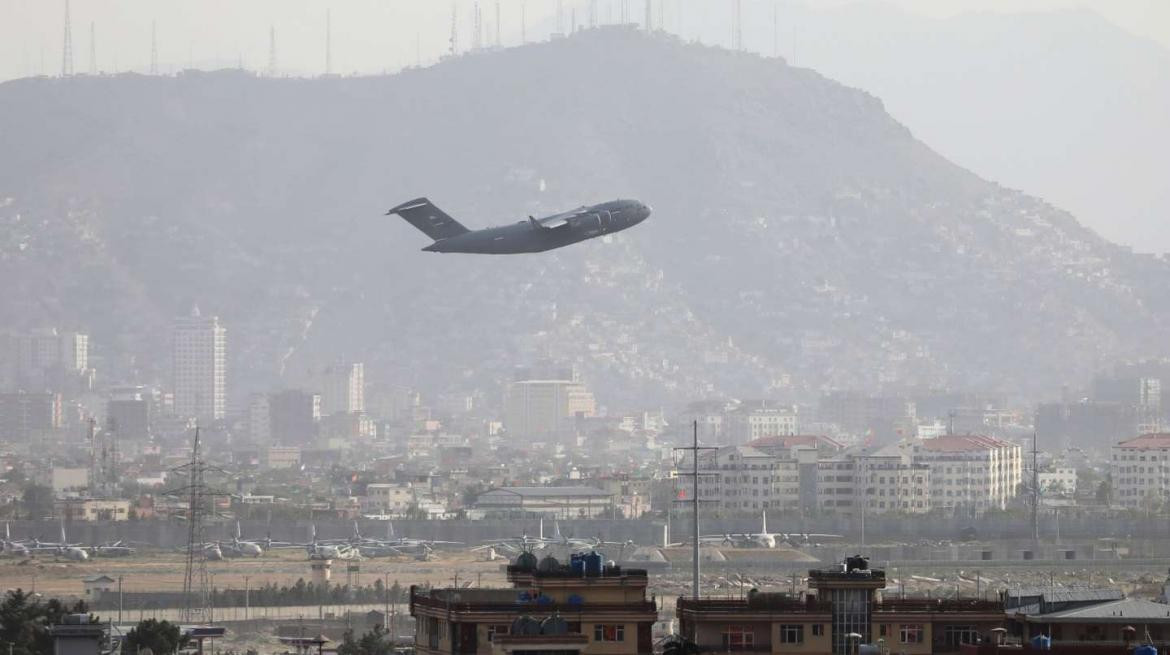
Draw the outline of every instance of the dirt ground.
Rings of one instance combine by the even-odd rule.
[[[114,578],[122,577],[123,591],[181,591],[184,575],[185,559],[182,553],[145,553],[122,558],[94,558],[84,562],[73,562],[46,555],[25,559],[0,559],[0,589],[9,590],[19,588],[53,597],[82,598],[84,593],[83,582],[85,578],[104,574]],[[502,567],[507,560],[483,561],[475,554],[463,552],[437,552],[433,559],[425,562],[406,557],[368,559],[357,562],[361,569],[354,574],[354,585],[371,585],[378,579],[408,587],[413,584],[451,585],[457,577],[461,586],[468,581],[486,586],[506,585]],[[310,564],[302,551],[271,551],[258,558],[237,558],[208,562],[207,566],[214,588],[225,589],[259,588],[270,582],[277,585],[292,585],[298,578],[311,579]],[[339,584],[347,583],[347,562],[336,560],[333,565],[331,580]]]

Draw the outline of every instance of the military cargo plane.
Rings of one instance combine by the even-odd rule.
[[[387,215],[397,214],[435,241],[423,251],[446,253],[509,254],[542,252],[629,228],[645,220],[651,213],[651,207],[635,200],[614,200],[541,218],[529,216],[527,220],[508,225],[471,231],[423,197],[406,202],[388,210]]]

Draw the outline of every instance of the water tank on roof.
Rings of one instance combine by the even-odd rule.
[[[868,569],[868,558],[858,555],[846,558],[846,572],[859,571],[864,571]]]
[[[1051,638],[1045,635],[1036,635],[1030,641],[1032,647],[1039,650],[1051,650]]]
[[[527,551],[520,554],[515,561],[515,566],[521,570],[530,571],[536,570],[537,566],[537,557],[532,553]]]
[[[574,575],[580,576],[584,576],[585,570],[585,562],[583,554],[577,553],[572,553],[570,560],[570,568]]]
[[[601,577],[603,569],[603,558],[596,550],[584,555],[585,565],[585,575],[588,577]]]
[[[569,626],[567,621],[558,615],[555,614],[544,619],[540,625],[542,635],[562,635],[567,634],[569,630]]]
[[[1136,647],[1133,651],[1133,655],[1158,655],[1158,651],[1156,647],[1147,644]]]
[[[537,567],[537,571],[548,573],[555,572],[559,570],[561,566],[558,560],[552,556],[549,555],[541,559]]]

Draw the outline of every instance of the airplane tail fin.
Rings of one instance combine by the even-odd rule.
[[[397,214],[431,238],[437,241],[465,233],[469,230],[450,216],[438,208],[426,198],[422,197],[401,204],[389,210],[386,215]]]
[[[762,525],[761,534],[768,534],[766,511],[767,510],[763,510],[762,515]]]

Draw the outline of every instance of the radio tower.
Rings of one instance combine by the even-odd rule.
[[[211,621],[209,595],[209,579],[203,545],[205,541],[203,521],[206,501],[209,494],[204,482],[205,465],[200,458],[199,441],[199,431],[198,426],[195,432],[190,463],[180,468],[186,469],[189,475],[189,486],[183,490],[188,496],[188,538],[183,592],[184,604],[181,620],[188,624],[202,624]]]
[[[62,76],[65,77],[74,75],[72,39],[71,29],[70,8],[70,4],[69,0],[65,0],[64,26],[63,49]]]
[[[96,41],[94,24],[91,20],[90,29],[90,67],[89,71],[90,75],[97,75],[96,50]]]
[[[150,74],[153,75],[158,75],[158,64],[157,41],[156,23],[152,20],[151,45]]]
[[[327,9],[326,14],[325,65],[325,74],[329,76],[332,72],[331,37],[331,14],[329,9]]]
[[[270,25],[270,43],[268,69],[268,75],[271,77],[275,77],[277,73],[276,37],[274,27]]]

